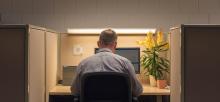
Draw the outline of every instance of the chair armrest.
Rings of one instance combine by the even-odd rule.
[[[132,97],[132,102],[138,102],[138,97]]]

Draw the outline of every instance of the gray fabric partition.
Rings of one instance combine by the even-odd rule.
[[[182,102],[220,102],[220,82],[219,78],[220,72],[220,25],[182,25],[181,31],[182,31],[181,43],[182,49],[181,61],[182,77],[182,85],[181,83],[182,91]]]
[[[0,75],[1,86],[0,89],[0,101],[3,102],[26,102],[27,100],[27,52],[27,47],[26,43],[27,39],[27,32],[26,26],[2,26],[0,24],[0,70],[1,68]]]

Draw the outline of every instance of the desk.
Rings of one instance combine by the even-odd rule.
[[[143,91],[142,95],[170,95],[170,90],[168,89],[160,89],[156,87],[152,87],[148,85],[143,85]],[[70,86],[56,86],[51,90],[50,90],[49,94],[52,95],[71,95]]]
[[[157,97],[157,102],[162,102],[162,95],[170,95],[170,90],[168,89],[160,89],[156,87],[152,87],[146,84],[143,84],[143,91],[142,95],[156,95]],[[50,89],[49,95],[71,95],[70,86],[55,86],[51,91]]]

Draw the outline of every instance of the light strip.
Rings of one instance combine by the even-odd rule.
[[[153,32],[153,33],[157,30],[155,29],[149,29],[139,28],[135,29],[131,28],[132,29],[128,28],[124,29],[114,28],[110,28],[113,29],[116,33],[123,34],[145,34],[149,32]],[[94,29],[90,28],[86,29],[85,28],[83,29],[67,29],[67,32],[71,34],[100,34],[101,32],[102,31],[106,29],[107,29],[109,28],[98,29]]]

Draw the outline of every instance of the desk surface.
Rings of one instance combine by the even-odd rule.
[[[156,87],[152,87],[148,85],[143,85],[143,91],[142,95],[170,95],[170,90],[168,89],[160,89]],[[51,90],[50,90],[49,94],[52,95],[71,95],[70,86],[56,86]]]

